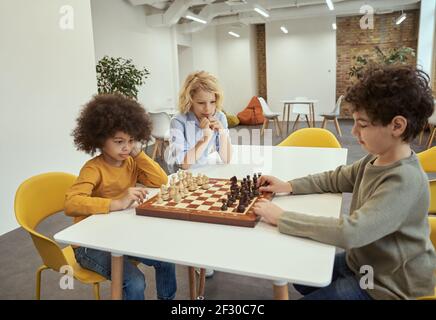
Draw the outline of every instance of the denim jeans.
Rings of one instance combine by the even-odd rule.
[[[308,300],[372,300],[371,296],[366,291],[360,287],[358,279],[354,273],[349,268],[346,263],[345,257],[345,253],[340,253],[335,256],[334,268],[332,278],[332,282],[327,287],[321,288],[297,285],[294,285],[295,289],[305,296],[301,299]]]
[[[123,298],[126,300],[144,300],[144,293],[146,286],[144,275],[130,260],[131,259],[155,268],[156,284],[157,298],[164,300],[174,299],[177,288],[175,272],[175,265],[171,263],[162,262],[154,260],[134,257],[125,256],[123,268]],[[91,270],[103,276],[108,279],[111,279],[111,253],[83,247],[79,247],[74,249],[76,259],[83,268]]]

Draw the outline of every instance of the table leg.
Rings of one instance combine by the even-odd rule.
[[[194,301],[197,297],[197,290],[196,279],[195,268],[193,267],[188,267],[189,277],[190,298],[190,299]]]
[[[289,299],[288,292],[288,282],[286,281],[274,281],[273,283],[274,299],[277,300],[287,300]]]
[[[111,287],[111,296],[112,300],[122,300],[122,296],[123,272],[123,255],[120,255],[112,253],[111,262],[111,276],[112,280]]]
[[[311,104],[312,118],[312,127],[313,127],[317,126],[315,124],[315,118],[314,107],[314,103]]]
[[[289,122],[290,113],[290,109],[291,105],[289,104],[287,104],[287,129],[286,134],[288,134],[289,130],[289,126],[290,120]]]

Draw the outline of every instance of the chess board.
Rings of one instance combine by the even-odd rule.
[[[252,207],[260,198],[272,199],[272,193],[261,193],[260,196],[254,197],[242,213],[237,212],[236,208],[238,204],[238,200],[225,211],[221,210],[222,203],[221,199],[226,198],[226,194],[230,191],[231,180],[223,179],[217,179],[209,178],[210,188],[206,190],[199,188],[195,191],[189,192],[189,194],[178,203],[172,200],[168,201],[164,201],[160,204],[156,203],[157,195],[144,202],[136,208],[136,214],[146,216],[184,220],[237,226],[250,227],[254,227],[260,218],[254,214]]]

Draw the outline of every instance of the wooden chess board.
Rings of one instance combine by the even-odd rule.
[[[168,201],[164,201],[160,204],[156,203],[157,195],[144,202],[136,208],[136,214],[146,216],[210,223],[249,227],[254,227],[260,218],[255,215],[252,209],[253,205],[261,198],[272,199],[272,193],[261,193],[260,196],[254,197],[249,203],[244,212],[240,213],[236,211],[239,200],[223,212],[221,209],[222,204],[221,199],[226,198],[226,195],[230,190],[231,181],[226,179],[217,179],[209,178],[210,188],[206,190],[199,188],[195,191],[189,192],[188,196],[184,198],[178,203],[172,200]]]

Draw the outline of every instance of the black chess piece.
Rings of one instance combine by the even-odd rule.
[[[245,210],[245,206],[240,202],[237,208],[237,212],[239,213],[243,213]]]
[[[221,200],[223,204],[221,207],[222,212],[223,211],[226,211],[228,208],[227,204],[227,200],[225,199],[221,199]]]

